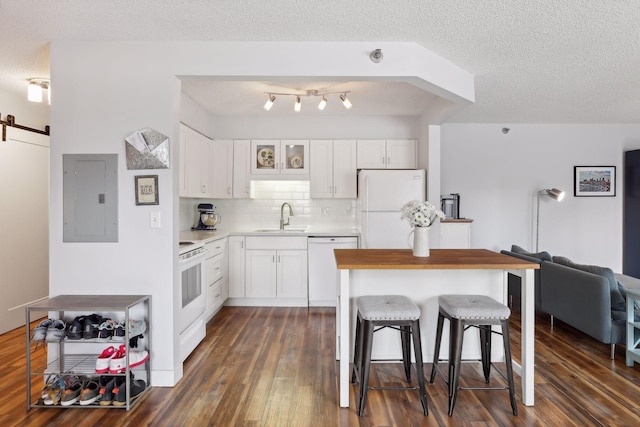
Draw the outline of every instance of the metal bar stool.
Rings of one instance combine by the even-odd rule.
[[[448,413],[451,417],[456,401],[458,389],[492,390],[509,390],[511,405],[513,414],[517,415],[511,356],[508,321],[511,309],[489,297],[482,295],[443,295],[438,297],[439,310],[433,365],[429,383],[434,383],[436,371],[440,372],[438,365],[444,318],[448,319],[450,323],[449,366],[447,383],[449,395],[449,408]],[[491,366],[491,333],[502,335],[504,344],[506,371],[506,376],[495,366],[496,371],[509,382],[507,387],[458,387],[459,379],[463,338],[464,331],[472,326],[479,328],[481,351],[481,359],[485,381],[488,385]],[[490,325],[501,325],[502,332],[493,331]]]
[[[363,416],[368,390],[418,390],[425,417],[428,413],[425,379],[423,367],[419,320],[420,316],[420,309],[407,296],[393,295],[384,295],[380,296],[362,296],[355,299],[358,310],[353,368],[351,384],[359,383],[359,397],[358,412],[359,416]],[[373,333],[387,327],[401,331],[402,350],[405,375],[408,383],[411,383],[410,372],[411,372],[410,335],[413,339],[418,387],[368,387],[369,382]]]

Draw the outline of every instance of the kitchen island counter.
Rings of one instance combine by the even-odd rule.
[[[339,373],[340,407],[349,407],[349,365],[353,343],[353,331],[356,308],[353,301],[354,296],[394,293],[407,295],[421,307],[421,328],[423,337],[423,352],[432,352],[424,355],[424,360],[432,360],[434,339],[438,308],[437,297],[443,294],[484,294],[506,303],[507,274],[511,273],[522,277],[521,321],[522,325],[522,365],[516,364],[516,371],[522,376],[522,402],[531,407],[534,403],[534,284],[533,273],[540,265],[482,249],[432,249],[430,257],[413,257],[411,250],[393,249],[337,249],[335,253],[340,282],[336,314],[336,356],[340,360]],[[443,343],[442,349],[448,346]]]

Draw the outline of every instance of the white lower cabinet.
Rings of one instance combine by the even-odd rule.
[[[228,296],[228,289],[227,246],[227,238],[221,238],[205,244],[208,252],[205,264],[206,268],[207,299],[206,312],[206,318],[209,319],[221,308]]]
[[[229,250],[229,262],[228,266],[229,274],[229,298],[245,298],[245,236],[229,236],[228,240]]]
[[[230,293],[230,297],[243,298],[236,303],[244,305],[304,306],[308,305],[307,250],[307,238],[300,236],[275,237],[271,236],[246,236],[244,241],[246,244],[244,254],[245,265],[244,274],[244,296],[240,296],[240,284],[235,281],[240,275],[236,274],[232,279],[231,290],[235,290],[234,294]],[[232,269],[238,268],[241,257],[241,248],[232,249],[234,259],[231,264]],[[233,242],[233,246],[240,246]]]

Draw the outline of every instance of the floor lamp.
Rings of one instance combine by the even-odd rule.
[[[546,189],[540,190],[537,194],[537,199],[536,222],[536,233],[535,252],[539,252],[539,236],[540,202],[540,196],[548,196],[555,200],[559,202],[563,200],[565,193],[564,191],[554,188],[550,189]]]

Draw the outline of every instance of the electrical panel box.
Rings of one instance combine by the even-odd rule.
[[[65,154],[63,158],[63,242],[118,242],[118,215],[117,154]]]

